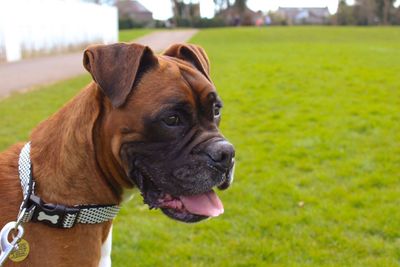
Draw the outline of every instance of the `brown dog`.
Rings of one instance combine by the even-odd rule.
[[[31,157],[33,176],[36,182],[35,193],[48,203],[58,203],[70,206],[85,204],[119,204],[128,188],[138,187],[146,204],[153,208],[159,208],[169,217],[186,222],[196,222],[205,218],[217,216],[224,211],[222,205],[212,188],[216,186],[223,190],[231,184],[234,152],[233,146],[225,140],[218,129],[221,104],[209,75],[209,61],[203,49],[193,45],[173,45],[158,57],[147,47],[135,44],[89,46],[84,55],[84,65],[94,79],[84,90],[58,112],[35,128],[31,135]],[[110,264],[108,256],[101,255],[103,245],[109,235],[112,221],[92,225],[76,224],[72,229],[56,229],[43,224],[31,222],[24,224],[25,232],[24,238],[29,242],[31,248],[29,257],[15,266],[105,266]],[[18,170],[18,158],[23,144],[16,144],[0,155],[0,230],[8,221],[15,221],[22,199],[22,194]],[[9,260],[5,266],[14,266]]]

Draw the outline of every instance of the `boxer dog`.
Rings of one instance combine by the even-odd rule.
[[[70,206],[86,204],[120,204],[125,194],[135,187],[140,191],[144,202],[151,208],[159,209],[169,217],[182,222],[196,222],[223,214],[223,206],[213,188],[226,189],[231,184],[234,153],[234,148],[217,129],[221,118],[222,103],[210,78],[209,60],[203,49],[195,45],[183,44],[173,45],[160,55],[155,55],[150,48],[136,44],[91,45],[84,53],[83,65],[93,77],[93,81],[59,111],[36,127],[31,134],[31,157],[33,177],[36,182],[35,193],[48,203],[58,203]],[[31,222],[24,224],[25,232],[24,238],[30,243],[30,255],[20,263],[7,262],[6,266],[103,266],[110,266],[109,248],[112,221],[89,225],[77,224],[69,229],[52,228],[44,224]],[[18,171],[18,158],[23,144],[17,144],[0,154],[0,228],[9,221],[15,221],[22,199],[22,194]]]

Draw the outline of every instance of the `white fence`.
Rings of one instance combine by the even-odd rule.
[[[88,3],[71,0],[0,0],[0,61],[13,61],[36,54],[49,53],[53,53],[83,47],[91,43],[110,43],[118,41],[118,13],[116,8],[111,6]]]

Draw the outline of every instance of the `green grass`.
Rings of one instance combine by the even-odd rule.
[[[123,208],[114,225],[113,266],[398,266],[400,258],[400,171],[400,28],[347,28],[293,27],[289,28],[248,28],[205,30],[196,35],[193,41],[205,47],[212,62],[212,76],[225,104],[222,126],[224,134],[235,144],[237,151],[236,179],[231,189],[219,194],[225,205],[225,215],[194,225],[187,225],[169,220],[159,212],[148,211],[138,195]],[[28,131],[39,121],[55,110],[89,80],[88,75],[23,95],[16,95],[0,102],[0,148],[27,138]]]
[[[153,31],[155,31],[151,29],[132,29],[128,30],[123,30],[119,31],[119,41],[122,42],[129,42],[137,38],[152,32]]]
[[[14,93],[9,97],[0,101],[0,151],[12,144],[22,140],[28,140],[30,132],[38,123],[48,117],[56,111],[76,94],[81,89],[90,82],[91,78],[89,74],[73,79],[60,82],[53,85],[40,88],[22,94],[20,93]]]

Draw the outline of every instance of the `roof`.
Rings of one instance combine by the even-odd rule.
[[[327,7],[279,7],[278,12],[284,13],[287,16],[292,18],[296,17],[299,13],[306,12],[312,16],[319,17],[326,17],[330,15],[329,10]]]
[[[240,12],[239,8],[233,5],[220,11],[217,15],[219,16],[223,16],[235,14],[240,14]],[[245,14],[256,15],[257,15],[257,12],[255,12],[246,6],[244,12]]]
[[[125,10],[125,12],[134,13],[152,13],[147,9],[142,5],[142,4],[137,1],[131,0],[117,0],[116,2],[116,6],[120,9]]]

